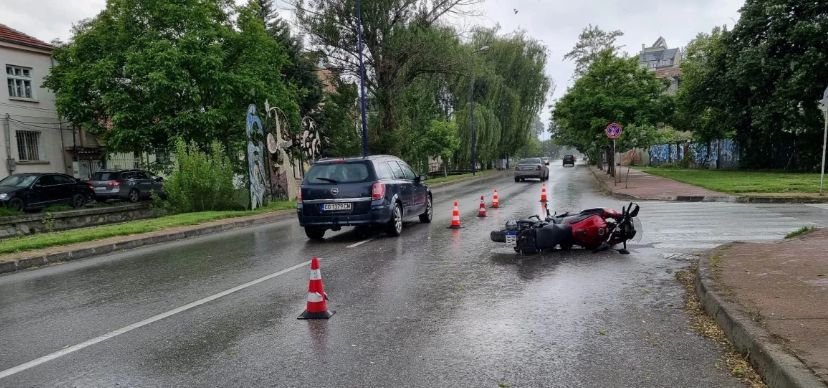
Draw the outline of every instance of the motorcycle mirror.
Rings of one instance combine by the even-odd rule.
[[[636,204],[635,207],[635,209],[630,212],[629,216],[631,217],[635,217],[638,215],[640,208],[640,206]]]

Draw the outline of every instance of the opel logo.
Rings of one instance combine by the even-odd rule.
[[[339,192],[339,189],[335,187],[336,188],[332,188],[330,191],[332,195],[337,196]]]

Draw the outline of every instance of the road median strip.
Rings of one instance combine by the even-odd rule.
[[[22,237],[0,241],[0,273],[4,273],[97,255],[154,244],[215,233],[227,230],[271,222],[289,217],[294,214],[292,202],[285,202],[265,209],[252,212],[247,211],[206,212],[178,214],[145,220]]]

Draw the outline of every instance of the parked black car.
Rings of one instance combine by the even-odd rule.
[[[314,164],[305,175],[297,205],[298,218],[308,237],[317,240],[322,239],[327,229],[338,230],[345,226],[366,226],[380,225],[393,237],[401,234],[404,219],[417,216],[421,222],[430,223],[433,215],[432,196],[429,188],[423,183],[425,176],[418,175],[403,161],[393,156],[378,155],[363,158],[331,159],[324,159]]]
[[[92,199],[93,193],[91,188],[84,182],[68,175],[53,173],[25,173],[11,175],[0,181],[0,203],[9,208],[17,210],[27,210],[43,208],[53,204],[67,204],[79,209]]]
[[[576,160],[576,159],[574,155],[566,155],[563,157],[562,164],[563,166],[570,165],[574,167]]]
[[[99,200],[115,199],[126,200],[133,202],[137,202],[142,199],[148,199],[153,191],[163,197],[163,179],[160,177],[154,177],[146,171],[135,169],[130,170],[102,170],[94,173],[88,182],[94,191],[95,198]]]

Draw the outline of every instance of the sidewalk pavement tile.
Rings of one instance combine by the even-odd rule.
[[[801,237],[774,243],[753,243],[737,244],[722,251],[719,262],[717,280],[739,306],[744,309],[743,313],[755,318],[758,313],[761,322],[770,333],[782,340],[783,345],[798,357],[824,381],[828,381],[828,240],[828,229],[821,229]]]

